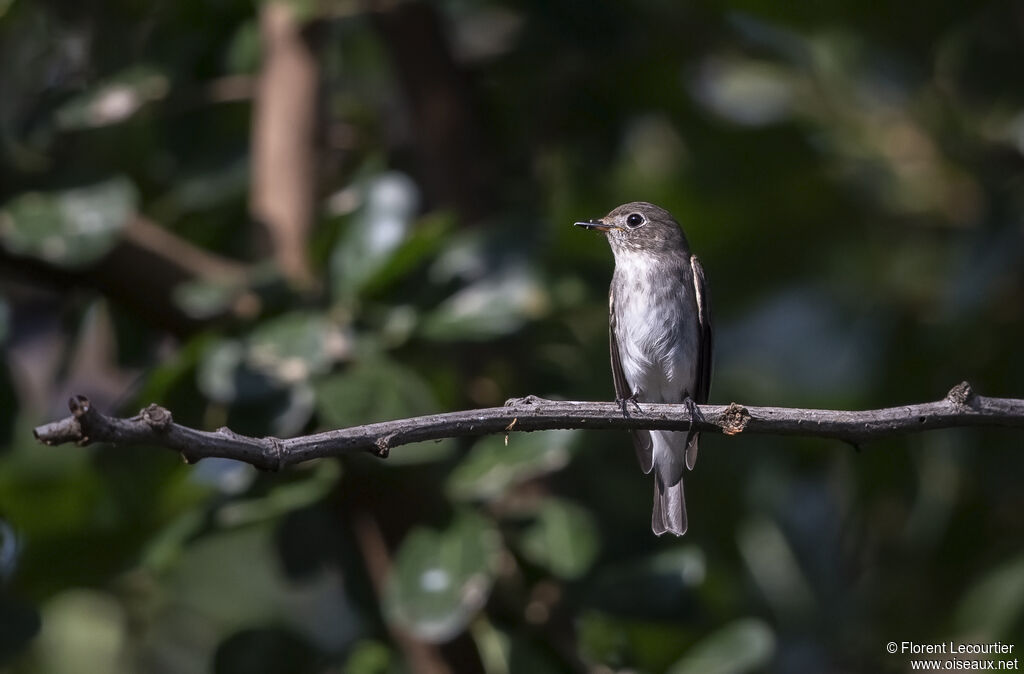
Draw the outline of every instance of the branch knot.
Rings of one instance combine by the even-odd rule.
[[[88,413],[91,408],[91,404],[88,398],[83,395],[75,395],[69,399],[68,404],[69,409],[76,419],[80,419]]]
[[[732,401],[722,415],[722,432],[727,435],[735,435],[744,431],[751,417],[747,408]]]
[[[951,389],[947,394],[946,398],[956,409],[961,410],[972,406],[976,396],[970,384],[966,381],[962,381]]]
[[[267,465],[267,470],[274,472],[279,472],[283,465],[284,448],[281,440],[276,437],[270,436],[264,438],[264,455]]]
[[[151,428],[158,431],[165,432],[171,425],[173,420],[171,412],[165,408],[155,404],[151,404],[139,412],[142,418]]]
[[[375,440],[375,450],[372,452],[378,457],[384,459],[389,458],[390,448],[390,444],[396,435],[394,432],[385,436],[380,437]]]

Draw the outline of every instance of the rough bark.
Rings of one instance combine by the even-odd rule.
[[[307,460],[367,450],[385,458],[395,446],[424,440],[555,429],[644,429],[687,430],[692,425],[686,404],[668,404],[561,401],[544,400],[533,396],[508,401],[504,407],[477,409],[382,422],[287,439],[246,437],[224,428],[209,433],[173,423],[171,412],[154,403],[132,418],[111,418],[96,411],[85,397],[78,396],[70,400],[72,416],[35,428],[36,439],[51,445],[73,442],[82,445],[95,442],[160,446],[180,452],[188,462],[211,456],[240,460],[266,470],[275,470]],[[702,432],[788,435],[836,439],[857,446],[867,441],[899,434],[954,427],[1002,427],[1024,429],[1024,400],[977,396],[966,382],[956,385],[942,401],[863,411],[854,411],[744,406],[738,404],[694,406],[699,411],[692,423]]]

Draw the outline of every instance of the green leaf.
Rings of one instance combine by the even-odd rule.
[[[258,21],[250,19],[240,23],[228,43],[225,53],[225,69],[229,72],[251,74],[257,72],[261,61],[261,44]]]
[[[389,261],[406,240],[420,199],[415,184],[407,175],[396,172],[388,172],[374,177],[358,189],[357,198],[363,203],[351,219],[345,232],[334,248],[329,262],[334,297],[343,302],[350,302],[361,290]]]
[[[201,359],[211,344],[216,342],[216,337],[208,333],[202,333],[191,338],[180,346],[175,358],[162,360],[150,368],[145,379],[136,395],[136,400],[167,400],[176,386],[185,385],[185,380],[194,377]]]
[[[719,57],[705,60],[696,79],[693,83],[692,90],[699,102],[722,117],[738,124],[757,126],[778,122],[789,116],[793,108],[800,82],[789,69],[767,61]]]
[[[589,661],[609,665],[618,668],[623,664],[628,647],[627,637],[614,618],[597,611],[588,611],[582,613],[578,618],[577,630],[580,650],[582,656]]]
[[[538,649],[528,636],[508,632],[493,625],[486,616],[481,616],[470,624],[470,633],[480,654],[484,671],[490,673],[512,674],[522,672],[533,674],[553,674],[564,670],[551,660],[550,654]]]
[[[181,557],[185,550],[187,543],[201,531],[206,524],[206,512],[198,508],[193,508],[184,512],[161,529],[145,544],[140,555],[140,566],[154,573],[164,572]]]
[[[439,405],[429,386],[411,370],[381,355],[373,355],[354,363],[344,371],[322,379],[317,386],[317,410],[321,422],[335,428],[340,428],[439,412]],[[396,465],[436,460],[449,455],[454,448],[454,444],[450,439],[439,442],[414,443],[392,452],[386,464]]]
[[[970,588],[961,600],[956,613],[956,625],[961,632],[982,639],[997,639],[1010,636],[1010,631],[1024,613],[1024,557],[1019,557],[992,570]]]
[[[86,589],[69,589],[48,600],[42,611],[42,629],[33,645],[41,670],[58,674],[76,672],[84,674],[113,674],[130,671],[124,662],[123,651],[127,636],[127,620],[122,606],[112,594]]]
[[[17,444],[12,450],[5,453],[0,461],[0,512],[6,520],[12,523],[20,534],[39,539],[59,536],[68,532],[88,530],[98,504],[103,498],[103,486],[86,453],[68,453],[55,449],[35,447],[26,442]]]
[[[708,573],[704,554],[697,546],[685,545],[672,547],[656,554],[633,560],[604,566],[591,585],[593,603],[612,613],[650,615],[655,616],[676,614],[683,607],[695,601],[695,588],[703,584]]]
[[[520,540],[520,547],[525,557],[538,564],[547,568],[557,576],[567,579],[579,578],[590,568],[597,554],[599,545],[598,530],[593,518],[587,510],[573,503],[561,499],[549,498],[541,503],[535,522],[526,529]]]
[[[810,614],[815,604],[815,597],[795,552],[779,526],[771,519],[761,516],[754,516],[737,529],[737,540],[739,549],[753,579],[758,585],[771,606],[781,615],[791,615]]]
[[[391,650],[382,642],[370,640],[362,640],[355,643],[349,650],[349,654],[341,670],[349,674],[386,674],[399,671],[396,660]]]
[[[57,128],[71,130],[115,124],[131,117],[146,103],[164,98],[169,90],[169,83],[166,75],[150,66],[136,65],[128,68],[90,90],[69,100],[56,111]]]
[[[678,626],[671,623],[626,619],[592,610],[581,611],[577,618],[580,654],[588,662],[599,663],[616,671],[627,670],[662,672],[677,658],[688,635]]]
[[[172,294],[175,303],[185,311],[189,316],[199,319],[204,319],[218,316],[226,312],[246,288],[243,284],[235,282],[216,280],[197,279],[179,284],[173,289]]]
[[[387,581],[383,596],[385,617],[390,621],[421,639],[432,642],[445,642],[461,633],[486,602],[492,586],[500,552],[500,538],[490,523],[475,513],[465,512],[458,515],[446,530],[438,531],[422,528],[414,529],[403,542],[396,556],[395,565]]]
[[[265,400],[287,388],[293,390],[291,395],[301,397],[301,389],[313,375],[325,373],[347,350],[347,341],[338,328],[330,323],[323,315],[311,312],[292,312],[272,319],[258,326],[245,341],[222,339],[206,347],[201,359],[197,377],[200,389],[212,400],[225,403]]]
[[[762,620],[751,618],[746,618],[729,624],[694,645],[685,656],[674,664],[669,670],[670,674],[740,674],[764,668],[772,659],[775,649],[775,636],[770,627]]]
[[[184,652],[197,652],[205,657],[218,641],[238,631],[260,625],[274,625],[289,629],[314,644],[333,648],[352,639],[352,611],[338,570],[328,567],[300,579],[289,576],[279,557],[278,526],[269,521],[258,524],[212,531],[190,542],[178,561],[161,576],[162,585],[174,601],[156,607],[150,623],[155,632]],[[201,635],[182,625],[206,625]]]
[[[237,158],[233,157],[228,161],[211,169],[196,171],[184,176],[151,206],[151,211],[168,220],[176,219],[183,214],[210,210],[232,202],[243,201],[250,187],[250,161],[247,155]]]
[[[504,436],[498,435],[485,437],[477,441],[473,448],[453,471],[448,481],[446,489],[449,495],[457,499],[491,500],[499,496],[512,486],[561,469],[567,465],[571,457],[570,447],[578,432],[571,430],[555,430],[528,434],[518,433],[510,435],[506,446]]]
[[[462,340],[485,340],[508,334],[517,330],[528,320],[538,318],[547,312],[550,301],[547,293],[533,269],[524,264],[511,264],[505,269],[483,278],[457,291],[423,319],[422,334],[427,338],[441,341]]]
[[[218,522],[226,526],[237,526],[253,522],[272,520],[282,515],[316,503],[325,497],[337,482],[341,474],[340,464],[336,461],[328,460],[321,460],[314,463],[312,469],[304,471],[308,475],[303,479],[277,485],[264,496],[257,498],[236,500],[224,505],[217,513]]]
[[[275,318],[262,324],[250,334],[247,344],[247,362],[259,371],[269,374],[279,381],[285,383],[293,383],[307,380],[312,375],[328,372],[333,362],[345,351],[345,340],[336,327],[331,324],[324,315],[312,312],[293,312]]]
[[[245,344],[237,340],[224,339],[212,343],[204,349],[197,371],[197,385],[204,395],[211,400],[225,404],[265,400],[280,392],[280,386],[271,377],[248,366],[245,360],[246,354]]]
[[[49,263],[70,268],[85,266],[101,258],[117,243],[121,231],[136,209],[137,191],[129,180],[119,177],[85,187],[56,192],[30,192],[14,197],[0,212],[0,243],[12,253],[39,258]]]
[[[364,292],[378,291],[401,278],[418,265],[436,253],[446,241],[454,223],[453,217],[446,213],[429,215],[417,221],[408,235],[365,281]]]

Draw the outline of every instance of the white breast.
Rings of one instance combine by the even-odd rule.
[[[696,381],[696,362],[698,330],[695,302],[691,283],[683,281],[691,277],[689,267],[682,273],[674,273],[668,278],[654,271],[654,258],[635,252],[616,256],[616,286],[618,295],[629,294],[629,302],[617,296],[614,303],[620,359],[625,377],[631,389],[639,392],[638,400],[652,402],[680,402],[685,391],[693,394]]]

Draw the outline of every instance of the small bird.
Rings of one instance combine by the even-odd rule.
[[[580,227],[605,233],[616,261],[609,294],[609,328],[611,365],[616,398],[627,414],[627,402],[687,403],[692,418],[697,414],[695,403],[707,403],[711,377],[712,335],[709,299],[702,266],[690,249],[682,229],[669,212],[648,202],[633,202],[619,206],[602,218],[574,223]],[[631,435],[643,473],[654,471],[656,480],[651,530],[658,536],[668,531],[681,537],[687,529],[683,481],[684,467],[693,470],[697,458],[699,432],[633,430]]]

